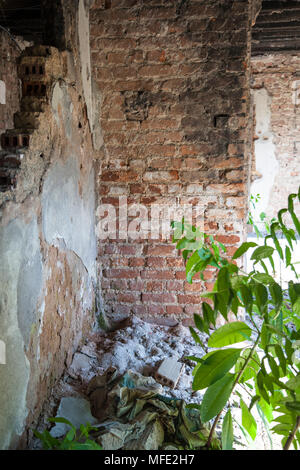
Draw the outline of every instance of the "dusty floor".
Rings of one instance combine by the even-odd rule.
[[[175,389],[164,386],[164,395],[182,399],[189,403],[201,403],[204,392],[192,392],[192,371],[195,364],[184,357],[194,355],[200,357],[205,354],[201,347],[196,345],[188,329],[180,324],[174,327],[160,326],[147,323],[134,316],[126,327],[111,333],[99,332],[93,334],[82,348],[75,353],[72,364],[53,391],[52,397],[45,406],[37,428],[41,433],[45,428],[49,429],[48,417],[55,416],[61,399],[65,397],[82,397],[86,398],[85,394],[88,383],[94,375],[101,375],[109,366],[114,366],[122,373],[129,369],[147,376],[152,376],[163,359],[167,357],[172,357],[185,364],[185,369]],[[235,425],[235,434],[238,438],[239,443],[234,446],[238,449],[270,449],[270,442],[258,418],[258,434],[255,443],[248,445],[239,428]],[[232,403],[232,413],[238,420],[240,412],[233,399]],[[31,448],[40,448],[40,443],[35,438]],[[205,335],[201,338],[205,341]],[[278,448],[276,444],[273,448]]]

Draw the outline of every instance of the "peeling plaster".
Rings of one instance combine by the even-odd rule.
[[[69,95],[67,91],[67,86],[62,82],[57,82],[54,87],[52,97],[52,108],[54,117],[58,126],[60,125],[61,119],[64,126],[67,139],[72,139],[72,119],[73,105]]]
[[[45,182],[42,195],[43,219],[43,228],[44,236],[48,244],[72,251],[78,256],[91,276],[95,279],[96,243],[94,225],[94,178],[92,170],[89,177],[90,181],[86,186],[81,197],[79,193],[78,184],[80,173],[78,162],[75,157],[70,157],[65,163],[59,161],[49,169]]]
[[[81,73],[82,83],[87,109],[88,117],[91,124],[93,121],[93,103],[92,98],[91,75],[90,45],[90,38],[89,9],[85,7],[84,0],[79,0],[78,21],[78,28],[79,48],[81,63]]]

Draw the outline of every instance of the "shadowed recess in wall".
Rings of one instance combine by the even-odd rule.
[[[47,44],[61,49],[65,49],[65,27],[61,0],[3,0],[0,3],[0,24],[7,29],[13,34],[17,36],[21,36],[28,41],[34,41],[35,44]]]

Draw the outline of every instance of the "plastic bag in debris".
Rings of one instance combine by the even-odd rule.
[[[183,400],[169,398],[162,395],[163,389],[154,379],[129,370],[123,375],[119,375],[116,369],[110,367],[104,375],[95,377],[90,381],[87,392],[90,400],[92,413],[101,423],[95,437],[105,450],[155,450],[167,448],[188,449],[199,449],[205,445],[209,432],[208,427],[201,422],[198,409],[188,408]]]

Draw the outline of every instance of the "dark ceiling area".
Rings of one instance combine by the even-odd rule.
[[[300,1],[282,0],[264,0],[262,4],[262,8],[260,13],[257,18],[256,23],[252,31],[252,55],[268,54],[273,52],[300,51]]]
[[[12,34],[23,37],[24,39],[38,43],[41,43],[43,39],[43,25],[41,11],[41,0],[0,0],[0,25],[5,28],[9,29]]]

